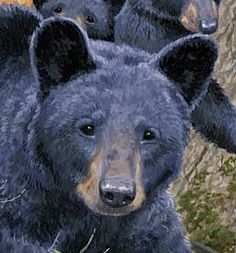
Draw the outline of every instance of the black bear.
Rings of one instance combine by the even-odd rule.
[[[186,29],[181,21],[183,21],[183,16],[187,14],[185,11],[192,2],[199,3],[193,6],[203,7],[213,2],[212,10],[215,14],[209,16],[217,18],[217,9],[221,1],[204,0],[204,4],[201,0],[188,1],[160,0],[127,0],[124,6],[115,19],[115,41],[119,44],[127,44],[134,47],[140,48],[152,53],[157,53],[167,44],[181,37],[192,34],[192,31]],[[198,132],[209,141],[214,143],[230,152],[236,153],[236,110],[220,86],[215,80],[211,80],[208,91],[205,97],[193,112],[191,121],[194,128]],[[204,23],[209,24],[208,29],[212,29],[211,21]]]
[[[40,24],[32,38],[30,53],[31,64],[28,63],[28,39],[28,35],[15,38],[15,29],[20,33],[29,32],[32,25],[30,20],[19,19],[17,26],[5,26],[5,37],[8,41],[9,47],[0,47],[0,55],[4,55],[0,65],[0,184],[0,245],[1,253],[39,253],[52,252],[56,249],[64,253],[76,252],[151,253],[191,253],[190,244],[185,240],[180,219],[176,212],[173,199],[167,192],[168,185],[179,176],[182,160],[188,137],[191,112],[207,90],[208,84],[217,56],[217,50],[214,42],[204,35],[190,36],[174,42],[158,54],[154,55],[126,46],[120,46],[106,42],[88,40],[86,35],[73,20],[57,17],[53,17]]]
[[[110,41],[114,41],[114,16],[118,14],[123,5],[125,0],[89,0],[69,0],[65,1],[57,0],[34,0],[33,2],[36,8],[41,14],[44,18],[48,18],[52,16],[57,16],[59,15],[71,18],[80,24],[87,32],[89,37],[93,39],[98,39]]]

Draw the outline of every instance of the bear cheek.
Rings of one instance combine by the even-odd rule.
[[[199,22],[198,18],[199,16],[199,12],[198,7],[196,3],[191,3],[189,4],[183,8],[181,15],[180,20],[182,24],[187,30],[195,32],[198,32],[199,28]]]
[[[87,174],[83,181],[78,184],[76,188],[76,191],[78,195],[82,198],[87,206],[92,209],[96,211],[96,206],[98,206],[100,201],[99,192],[99,183],[101,175],[101,164],[104,154],[103,148],[99,148],[95,155],[93,160],[89,166]]]

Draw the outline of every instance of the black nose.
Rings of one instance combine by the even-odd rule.
[[[102,200],[105,204],[114,208],[125,206],[129,204],[134,200],[136,193],[135,186],[134,182],[112,178],[113,179],[107,179],[103,180],[100,184],[100,196]]]
[[[218,20],[215,18],[207,18],[209,19],[204,19],[200,21],[200,32],[204,33],[205,34],[210,34],[216,32],[216,31],[218,27]]]

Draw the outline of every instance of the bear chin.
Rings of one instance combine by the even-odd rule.
[[[116,208],[110,207],[104,203],[102,201],[100,198],[83,198],[80,193],[77,192],[77,197],[81,200],[82,200],[85,206],[94,213],[99,215],[106,216],[113,216],[117,217],[120,216],[124,216],[128,215],[133,212],[138,210],[143,206],[143,202],[139,202],[139,201],[140,200],[136,199],[130,204],[126,206]]]

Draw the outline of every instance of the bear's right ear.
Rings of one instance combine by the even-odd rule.
[[[43,22],[33,35],[31,43],[31,64],[36,77],[39,81],[41,90],[44,94],[48,94],[52,86],[56,86],[61,83],[66,83],[76,75],[87,73],[97,68],[89,52],[86,34],[81,30],[73,20],[59,17],[56,18],[51,18]]]
[[[208,36],[202,35],[193,35],[178,40],[169,45],[160,52],[158,56],[158,60],[154,63],[161,73],[163,73],[174,84],[190,106],[193,109],[196,104],[202,96],[206,91],[208,87],[208,81],[211,76],[214,69],[215,62],[217,58],[218,52],[216,45]]]

